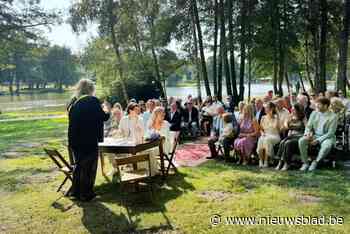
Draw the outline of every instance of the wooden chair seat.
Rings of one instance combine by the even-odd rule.
[[[137,181],[144,180],[144,179],[149,177],[149,173],[147,169],[138,169],[136,170],[121,172],[120,178],[122,182],[133,182]]]
[[[145,154],[141,155],[136,155],[118,158],[118,157],[114,158],[114,162],[116,166],[118,173],[119,180],[121,188],[121,191],[125,183],[133,183],[137,185],[135,186],[138,186],[138,182],[145,182],[150,185],[151,189],[151,195],[153,198],[153,189],[151,172],[150,155],[148,154]],[[140,162],[146,162],[148,163],[148,167],[147,169],[143,168],[138,169],[136,165]],[[121,165],[122,167],[128,167],[128,169],[124,171],[120,170]],[[129,167],[127,166],[132,166],[133,167]]]

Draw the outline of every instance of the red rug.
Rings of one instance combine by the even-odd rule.
[[[184,144],[179,147],[176,151],[175,161],[177,165],[181,166],[185,166],[192,167],[197,166],[202,163],[208,160],[205,158],[210,155],[210,151],[207,145],[208,144]]]

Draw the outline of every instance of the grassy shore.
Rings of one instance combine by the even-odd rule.
[[[155,194],[152,202],[148,192],[133,193],[123,196],[117,184],[106,181],[99,169],[96,184],[96,191],[100,196],[96,201],[89,203],[77,203],[61,196],[56,190],[63,177],[56,169],[53,164],[42,151],[43,147],[56,147],[65,155],[67,154],[64,145],[66,138],[67,119],[62,119],[6,123],[0,125],[0,233],[130,233],[134,232],[145,233],[312,233],[350,233],[350,181],[341,168],[335,170],[324,168],[313,173],[301,173],[297,171],[277,172],[271,169],[261,170],[254,166],[243,167],[216,161],[211,161],[195,168],[180,168],[180,173],[169,177],[163,185],[159,179],[155,186]],[[309,216],[333,215],[344,218],[344,225],[225,225],[224,217],[229,216],[252,217],[294,217],[302,215]],[[216,226],[210,225],[210,217],[215,214],[221,214],[223,223]],[[20,156],[4,156],[8,151],[22,152]]]

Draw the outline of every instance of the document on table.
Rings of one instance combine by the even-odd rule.
[[[100,143],[99,142],[99,146],[136,146],[136,143],[133,141],[123,138],[104,138],[104,141]]]

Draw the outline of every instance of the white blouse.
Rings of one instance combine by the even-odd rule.
[[[126,139],[130,141],[134,141],[136,143],[142,143],[144,135],[144,127],[142,118],[138,116],[136,117],[124,116],[120,121],[119,125],[119,129],[121,137]]]

